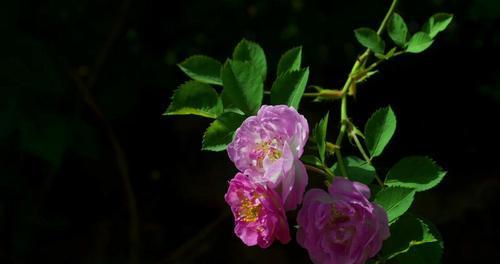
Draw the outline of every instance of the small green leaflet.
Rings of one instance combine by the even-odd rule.
[[[414,199],[415,192],[413,189],[401,187],[388,187],[379,191],[376,195],[374,200],[378,204],[384,208],[387,213],[389,223],[393,221],[405,213],[410,207]]]
[[[404,158],[394,165],[389,171],[385,180],[385,184],[389,186],[400,186],[414,189],[417,191],[424,191],[434,187],[441,181],[446,174],[447,173],[431,159],[423,156],[413,156]]]
[[[406,51],[412,53],[419,53],[425,50],[432,45],[433,41],[432,39],[427,33],[423,32],[416,32],[411,38],[408,42],[407,44]]]
[[[313,132],[315,139],[317,143],[320,159],[323,165],[325,161],[326,141],[326,137],[328,122],[329,117],[329,113],[328,111],[324,118],[320,120],[318,124],[315,127]]]
[[[276,105],[281,104],[285,104],[289,106],[293,107],[298,110],[301,99],[307,84],[309,73],[309,69],[305,68],[300,70],[287,72],[281,75],[276,79],[271,88],[271,104]]]
[[[379,156],[383,151],[385,147],[389,142],[393,135],[396,129],[396,118],[390,106],[383,108],[376,111],[370,118],[367,122],[365,126],[365,141],[372,158],[373,157]]]
[[[183,72],[193,79],[203,83],[218,85],[222,85],[222,81],[220,75],[222,64],[218,61],[214,59],[207,56],[201,55],[194,55],[181,62],[178,66]]]
[[[319,158],[315,156],[311,155],[303,155],[301,158],[302,161],[307,164],[313,165],[317,167],[322,167],[323,165],[323,164]]]
[[[440,32],[445,30],[451,22],[453,18],[453,14],[443,13],[437,13],[430,17],[428,21],[424,24],[423,29],[423,31],[427,33],[431,38],[433,38]]]
[[[386,260],[394,258],[400,263],[404,263],[419,264],[423,263],[438,264],[440,261],[443,249],[443,243],[440,235],[435,227],[431,224],[410,214],[406,214],[402,216],[394,223],[390,227],[391,236],[384,242],[380,255],[382,259]]]
[[[406,24],[404,20],[399,14],[395,13],[394,13],[389,21],[387,29],[388,33],[390,37],[399,47],[403,47],[406,43],[408,34],[408,29]]]
[[[266,78],[267,68],[266,57],[264,52],[260,45],[254,42],[243,39],[238,43],[233,52],[233,60],[238,61],[247,61],[254,65],[255,65],[256,69],[263,82]]]
[[[217,151],[221,151],[225,150],[228,144],[231,143],[235,131],[241,124],[245,120],[245,116],[232,112],[225,112],[216,119],[207,129],[203,137],[202,150]]]
[[[366,184],[370,184],[373,180],[375,176],[376,172],[374,167],[358,157],[354,156],[348,156],[344,158],[344,163],[350,180],[357,181]],[[332,166],[331,171],[336,175],[341,175],[341,173],[337,163]]]
[[[170,105],[164,115],[184,115],[191,114],[211,118],[216,118],[223,110],[222,102],[217,93],[212,87],[207,84],[196,81],[188,81],[180,86],[180,88],[175,91]]]
[[[355,36],[359,43],[361,44],[375,53],[384,53],[385,46],[385,42],[382,39],[377,33],[377,32],[369,28],[359,28],[355,30],[354,29]]]
[[[277,76],[279,76],[289,71],[296,71],[300,69],[301,63],[302,51],[302,47],[295,47],[285,52],[281,57],[278,64],[277,69]]]
[[[251,115],[257,112],[261,105],[263,94],[263,83],[257,67],[249,61],[234,61],[228,60],[224,65],[222,71],[223,88],[222,95],[223,104],[225,109],[233,107],[237,108],[249,115]]]

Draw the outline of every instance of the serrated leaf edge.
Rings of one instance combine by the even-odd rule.
[[[173,103],[177,94],[183,86],[189,84],[187,83],[196,82],[200,82],[196,80],[188,80],[178,86],[179,87],[175,90],[170,98],[170,103],[166,110],[162,115],[166,116],[169,115],[187,115],[191,114],[213,119],[217,118],[218,115],[215,114],[210,112],[204,108],[199,109],[190,107],[185,107],[172,111],[171,108],[173,107]],[[219,101],[221,100],[220,95],[216,92],[217,94],[219,103],[223,103]],[[188,111],[184,113],[182,110],[186,110]]]
[[[199,54],[195,54],[195,55],[190,56],[179,63],[177,65],[181,70],[183,72],[190,78],[197,81],[204,83],[222,86],[222,80],[220,77],[220,73],[216,80],[208,81],[203,81],[195,79],[191,76],[188,69],[181,65],[188,61],[198,57],[198,58],[202,58],[212,60],[220,64],[220,70],[222,70],[222,68],[223,64],[219,61],[218,60],[206,55]]]

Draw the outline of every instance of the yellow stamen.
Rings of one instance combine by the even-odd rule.
[[[257,195],[254,195],[251,200],[246,197],[242,198],[241,205],[239,212],[240,219],[245,222],[254,222],[258,220],[262,207],[262,205],[259,201],[256,205],[255,202],[256,198],[257,200]]]
[[[259,143],[257,143],[256,150],[261,151],[262,155],[257,159],[257,166],[261,168],[263,167],[263,160],[264,160],[266,156],[268,156],[270,160],[274,162],[282,157],[282,152],[275,147],[277,143],[275,139],[271,141],[266,141]]]

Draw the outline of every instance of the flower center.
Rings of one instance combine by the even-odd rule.
[[[276,139],[272,139],[272,140],[263,141],[256,144],[255,151],[257,154],[257,163],[256,165],[260,168],[264,167],[263,166],[263,160],[268,156],[270,160],[274,162],[282,157],[282,153],[279,149],[279,148],[281,144]]]
[[[343,224],[350,221],[350,217],[340,210],[334,205],[332,205],[331,210],[331,216],[328,223],[329,227],[334,230],[334,235],[330,238],[332,242],[342,245],[347,245],[352,238],[355,232],[355,228],[353,226]]]
[[[247,223],[257,221],[260,215],[262,207],[262,205],[258,199],[257,200],[258,197],[255,193],[251,199],[247,197],[242,197],[241,200],[241,205],[238,211],[239,217],[239,219]]]
[[[337,209],[335,205],[332,205],[331,212],[331,224],[335,225],[338,224],[348,222],[350,219],[350,217]]]

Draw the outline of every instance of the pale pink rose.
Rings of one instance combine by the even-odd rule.
[[[307,120],[293,108],[283,105],[269,106],[263,105],[256,115],[247,118],[237,130],[233,140],[228,146],[227,150],[230,158],[241,172],[246,173],[254,182],[261,182],[274,189],[278,190],[285,204],[285,210],[293,210],[300,204],[308,181],[306,169],[299,159],[302,155],[304,146],[308,138],[309,129]]]

